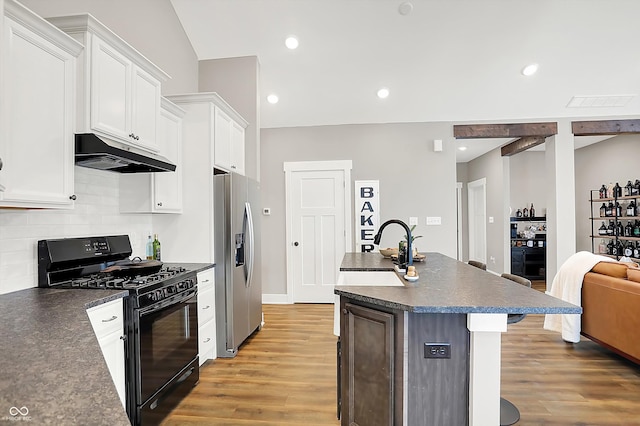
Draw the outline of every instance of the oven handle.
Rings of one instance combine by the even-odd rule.
[[[161,301],[157,303],[144,308],[139,310],[139,314],[141,317],[158,311],[163,309],[169,306],[177,304],[185,301],[196,295],[197,295],[197,287],[187,290],[172,297]]]
[[[192,367],[182,375],[171,387],[172,389],[177,387],[178,386],[183,382],[194,372],[195,368],[196,367]],[[152,410],[156,409],[159,404],[160,403],[168,396],[170,396],[172,392],[170,391],[168,392],[164,392],[162,396],[149,405],[151,410]]]

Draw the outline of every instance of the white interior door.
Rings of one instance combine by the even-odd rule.
[[[317,303],[334,303],[334,287],[337,282],[339,267],[351,239],[347,212],[350,207],[349,183],[350,173],[345,169],[311,170],[290,170],[287,174],[287,200],[288,244],[287,255],[288,289],[290,302]]]
[[[469,232],[469,260],[477,260],[486,263],[486,179],[482,178],[468,184],[468,210]]]

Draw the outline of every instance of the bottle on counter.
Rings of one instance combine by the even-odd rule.
[[[621,222],[617,222],[616,225],[616,230],[615,234],[618,236],[623,236],[624,234],[624,227]]]
[[[631,202],[627,205],[626,214],[628,216],[632,217],[636,216],[637,208],[635,201],[636,200],[631,200]]]
[[[614,191],[614,198],[618,198],[622,196],[622,189],[617,181],[613,189]]]
[[[633,194],[633,185],[630,180],[629,180],[626,186],[625,187],[625,196],[632,196]]]
[[[599,229],[598,230],[598,234],[601,235],[607,235],[607,227],[603,221]]]
[[[607,216],[606,211],[607,213],[607,207],[605,203],[603,203],[599,210],[600,216],[601,217],[605,217]]]
[[[154,233],[153,250],[153,259],[158,260],[156,261],[161,261],[161,244],[159,240],[158,239],[158,235]]]
[[[146,244],[146,259],[148,260],[152,260],[154,257],[154,253],[152,236],[149,234],[147,243]]]
[[[535,217],[535,211],[533,203],[531,203],[531,208],[530,206],[529,213],[530,217]]]
[[[640,195],[640,179],[636,179],[635,181],[632,195]]]
[[[615,215],[616,217],[620,217],[622,216],[622,212],[621,205],[616,200],[615,207]]]
[[[624,229],[624,236],[629,237],[633,236],[633,226],[630,220],[628,222]]]
[[[601,188],[599,190],[599,198],[602,199],[607,198],[607,188],[605,184],[603,184]]]
[[[527,207],[526,206],[523,210],[522,215],[523,213],[523,217],[529,217],[529,211]]]
[[[519,209],[517,209],[516,213],[516,217],[521,218],[523,215],[521,210]]]
[[[611,255],[613,255],[614,249],[614,243],[613,241],[609,241],[609,242],[607,245],[607,247],[606,254]]]

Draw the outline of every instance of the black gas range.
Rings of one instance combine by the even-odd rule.
[[[179,265],[166,265],[154,260],[130,259],[132,252],[129,236],[121,235],[46,240],[38,241],[38,287],[54,288],[127,290],[130,295],[124,299],[126,396],[127,412],[133,425],[158,424],[197,383],[199,378],[198,359],[197,283],[196,272]]]

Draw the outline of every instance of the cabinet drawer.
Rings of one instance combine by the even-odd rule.
[[[99,339],[110,333],[115,332],[122,334],[123,330],[123,319],[124,315],[122,298],[88,309],[87,312],[93,328],[96,335]]]
[[[215,321],[211,320],[199,326],[199,364],[201,365],[208,359],[214,359],[216,350],[216,338]]]
[[[214,287],[214,270],[215,269],[211,268],[204,271],[199,272],[197,275],[198,288],[199,292],[205,291],[210,288],[213,289]]]
[[[215,292],[213,288],[209,288],[209,289],[202,291],[199,290],[198,295],[198,324],[200,325],[206,322],[211,320],[214,316],[215,310]]]

